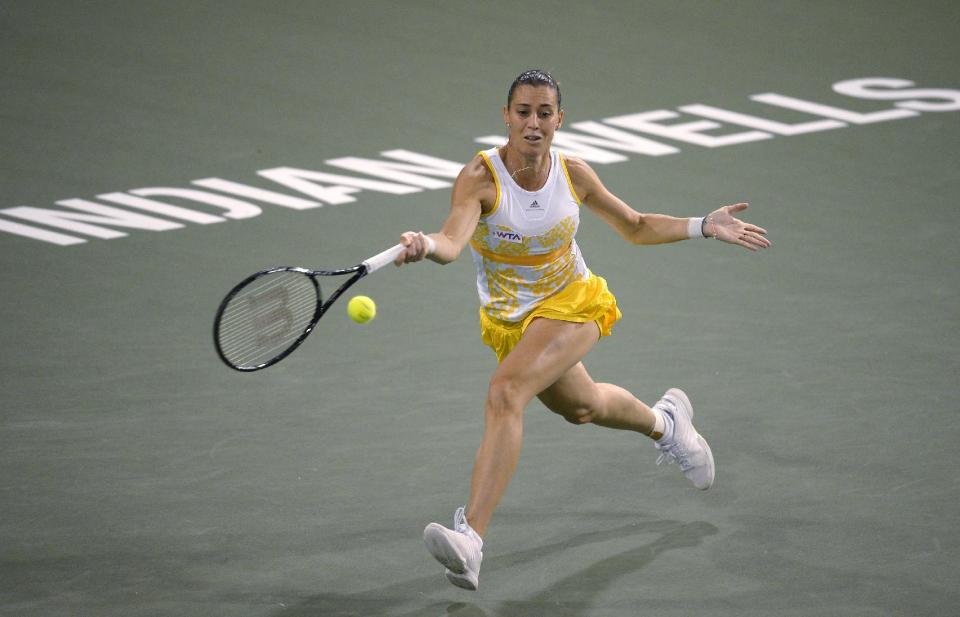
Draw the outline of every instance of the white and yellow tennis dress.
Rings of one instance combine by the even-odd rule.
[[[481,216],[470,243],[477,272],[477,289],[481,304],[480,315],[482,339],[496,352],[500,362],[511,351],[530,322],[537,317],[577,322],[596,321],[602,336],[609,335],[613,325],[621,316],[614,297],[604,279],[591,273],[585,263],[574,237],[578,228],[580,201],[574,190],[562,155],[552,150],[549,176],[542,188],[533,192],[521,188],[509,174],[496,147],[479,153],[493,175],[497,191],[496,203],[490,212]]]

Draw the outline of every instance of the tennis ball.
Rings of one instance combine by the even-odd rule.
[[[376,312],[376,306],[373,300],[366,296],[355,296],[348,301],[347,310],[348,314],[353,321],[360,324],[364,324],[374,319]]]

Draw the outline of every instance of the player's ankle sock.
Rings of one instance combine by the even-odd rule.
[[[655,417],[654,429],[647,435],[656,441],[659,441],[666,438],[669,439],[673,435],[674,423],[673,418],[655,405],[651,410]]]

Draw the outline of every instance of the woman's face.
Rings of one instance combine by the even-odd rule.
[[[504,121],[508,126],[509,144],[523,155],[534,156],[548,152],[555,132],[562,125],[563,111],[559,109],[556,90],[548,86],[537,86],[522,84],[515,89],[509,105],[503,108]]]

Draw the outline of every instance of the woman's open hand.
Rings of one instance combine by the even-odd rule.
[[[771,246],[771,242],[765,237],[767,230],[740,220],[732,215],[748,208],[748,203],[738,203],[719,208],[708,215],[704,222],[704,229],[706,235],[728,243],[738,245],[753,251]]]

